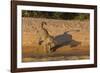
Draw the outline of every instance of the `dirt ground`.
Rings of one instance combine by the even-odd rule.
[[[82,20],[84,21],[76,20],[60,20],[52,19],[36,18],[27,18],[29,17],[25,18],[25,16],[22,20],[22,29],[23,27],[22,34],[23,32],[22,37],[23,40],[21,41],[23,42],[22,45],[23,46],[22,51],[22,61],[25,62],[29,62],[46,61],[50,61],[67,60],[74,60],[89,59],[89,46],[90,48],[89,41],[90,38],[89,34],[90,30],[89,32],[89,20]],[[43,49],[43,47],[38,45],[37,43],[38,39],[38,35],[37,30],[40,30],[40,24],[44,21],[48,24],[44,26],[52,37],[53,36],[58,43],[59,44],[63,44],[63,45],[55,49],[54,52],[52,52],[48,54],[47,54],[45,49]],[[78,30],[80,31],[77,31]]]

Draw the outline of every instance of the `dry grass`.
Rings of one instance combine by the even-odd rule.
[[[40,61],[47,61],[64,60],[76,60],[85,59],[89,59],[89,21],[87,20],[82,21],[78,20],[57,20],[51,19],[35,18],[24,18],[22,19],[23,23],[22,22],[23,26],[23,49],[22,54],[23,58],[23,62],[31,62],[35,61],[33,62]],[[48,30],[49,34],[53,36],[54,37],[61,35],[65,34],[63,33],[70,30],[78,29],[81,31],[77,32],[72,32],[68,33],[68,36],[72,36],[71,40],[73,40],[79,42],[81,43],[76,46],[72,47],[70,47],[72,46],[70,45],[74,43],[71,43],[67,45],[65,45],[56,49],[57,50],[49,54],[47,54],[45,49],[43,49],[43,47],[38,45],[37,43],[38,39],[38,33],[35,31],[40,30],[39,28],[42,21],[46,21],[47,23],[48,24],[44,27]]]

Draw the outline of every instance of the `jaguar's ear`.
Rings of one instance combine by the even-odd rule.
[[[46,25],[48,24],[44,21],[43,20],[42,25]]]

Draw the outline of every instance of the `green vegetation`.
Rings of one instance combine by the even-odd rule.
[[[89,19],[89,14],[87,13],[75,13],[61,12],[52,12],[38,11],[33,11],[23,10],[22,13],[22,17],[31,17],[40,18],[44,18],[57,19],[69,19],[67,20],[75,19],[80,20]]]

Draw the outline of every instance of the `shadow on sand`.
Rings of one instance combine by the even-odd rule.
[[[71,45],[70,46],[70,47],[74,47],[79,45],[80,44],[82,43],[78,41],[77,41],[73,39],[72,40],[72,35],[67,33],[68,32],[64,32],[64,34],[59,35],[54,38],[54,39],[57,43],[56,46],[50,49],[52,53],[53,52],[54,52],[59,48],[63,46]]]

